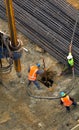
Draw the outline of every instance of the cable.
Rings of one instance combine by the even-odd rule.
[[[60,99],[61,97],[62,96],[55,97],[51,97],[41,96],[33,95],[27,86],[27,92],[28,96],[33,97],[31,98],[42,99],[46,99],[51,100]],[[75,87],[75,83],[70,90],[66,90],[66,92],[67,96],[70,92],[71,94],[71,91],[75,88],[74,85]],[[73,80],[73,79],[72,78],[72,80]],[[40,90],[39,89],[39,91],[40,91]]]
[[[46,97],[42,96],[44,97],[41,96],[33,95],[29,89],[27,87],[27,93],[30,97],[38,99],[46,99],[51,100],[60,99],[62,97],[58,96],[60,97],[48,97],[44,96]],[[40,91],[40,90],[39,89],[39,91]]]
[[[71,40],[71,45],[73,42],[74,36],[76,28],[78,22],[79,16],[79,12],[78,12],[75,24],[74,26],[72,35]],[[73,77],[73,79],[75,75],[74,72],[74,67],[72,70]]]
[[[74,36],[76,28],[78,22],[79,16],[79,11],[78,13],[78,17],[77,15],[76,21],[74,26],[73,33],[71,39],[71,43],[73,43]]]

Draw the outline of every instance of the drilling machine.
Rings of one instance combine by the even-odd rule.
[[[22,55],[22,52],[21,41],[17,39],[16,27],[15,25],[14,12],[12,2],[12,0],[5,0],[6,12],[6,16],[7,14],[9,28],[10,36],[8,36],[2,32],[0,32],[0,72],[4,72],[11,71],[12,65],[13,64],[14,64],[17,76],[20,77],[21,77],[21,66],[20,59]],[[3,66],[3,58],[4,58],[8,61],[8,65],[7,66]]]

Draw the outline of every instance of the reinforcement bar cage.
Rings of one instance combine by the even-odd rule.
[[[68,54],[68,49],[71,39],[76,19],[78,15],[78,10],[77,10],[64,0],[13,0],[13,2],[15,13],[16,26],[19,31],[21,32],[38,45],[49,53],[59,61],[63,63],[63,64],[67,64],[66,58]],[[79,21],[78,21],[74,37],[73,42],[73,54],[75,61],[75,71],[78,75],[79,73],[79,34]],[[0,0],[0,17],[5,20],[7,20],[5,7],[4,2],[4,0]]]

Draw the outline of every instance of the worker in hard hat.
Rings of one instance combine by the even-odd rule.
[[[29,67],[28,72],[28,88],[32,81],[38,89],[42,89],[41,88],[37,80],[37,75],[39,75],[45,72],[43,71],[45,70],[40,70],[40,63],[38,63],[34,66]]]
[[[64,68],[61,74],[59,75],[65,74],[69,74],[73,72],[74,70],[74,60],[72,54],[72,42],[69,46],[69,53],[67,57],[68,66]]]
[[[70,107],[72,104],[75,108],[77,105],[77,104],[74,100],[73,98],[72,98],[64,92],[62,92],[64,91],[60,92],[61,99],[60,100],[61,105],[64,105],[66,108],[67,112],[70,112]]]
[[[67,56],[68,64],[73,70],[74,64],[74,60],[72,54],[72,44],[70,44],[69,47],[69,55]]]

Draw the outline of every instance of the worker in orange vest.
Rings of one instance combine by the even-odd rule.
[[[32,81],[38,89],[42,89],[41,88],[37,80],[37,75],[39,75],[45,72],[43,71],[45,70],[41,70],[39,69],[40,67],[40,63],[38,63],[34,66],[29,67],[28,72],[28,88]]]
[[[67,111],[70,112],[70,106],[73,105],[74,105],[76,108],[77,104],[74,100],[73,98],[72,98],[64,92],[60,92],[61,99],[60,100],[61,105],[64,105],[65,106]]]

